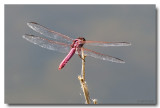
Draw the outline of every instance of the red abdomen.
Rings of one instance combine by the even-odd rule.
[[[59,66],[59,70],[61,70],[71,58],[75,53],[76,49],[77,48],[72,48],[68,54],[60,64]]]

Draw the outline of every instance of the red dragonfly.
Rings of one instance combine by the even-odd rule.
[[[84,43],[85,45],[98,46],[104,47],[113,46],[127,46],[131,45],[130,43],[126,42],[111,42],[93,41],[86,41],[85,38],[81,37],[74,39],[71,38],[67,36],[49,29],[37,23],[33,22],[30,22],[26,24],[35,31],[43,35],[47,38],[43,38],[38,36],[30,35],[26,34],[22,37],[32,43],[36,44],[42,47],[50,50],[54,50],[63,53],[68,53],[68,54],[60,64],[59,66],[59,70],[62,69],[75,53],[79,55],[80,59],[81,57],[81,50],[83,50],[85,55],[89,56],[103,60],[106,60],[118,63],[125,63],[124,61],[118,58],[112,57],[108,55],[102,54],[83,47]],[[55,39],[53,40],[55,41],[47,39],[48,38],[50,38]]]

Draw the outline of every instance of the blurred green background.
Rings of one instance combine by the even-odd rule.
[[[25,33],[42,36],[34,31],[27,26],[27,22],[36,22],[51,29],[74,38],[81,36],[87,40],[104,41],[112,42],[121,41],[131,42],[133,45],[126,47],[109,47],[105,48],[84,46],[98,52],[99,52],[123,59],[127,63],[123,64],[114,63],[107,61],[103,61],[95,58],[89,57],[86,58],[86,78],[91,98],[96,98],[99,104],[156,104],[156,34],[156,10],[155,5],[5,5],[5,103],[12,104],[84,104],[85,100],[79,82],[78,77],[81,71],[81,59],[75,54],[65,67],[65,68],[58,72],[58,67],[60,63],[66,55],[53,51],[47,50],[28,42],[21,37]]]

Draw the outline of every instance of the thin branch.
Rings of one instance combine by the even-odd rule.
[[[82,57],[82,67],[81,74],[84,81],[85,81],[85,59],[86,55],[85,57],[84,52],[82,48],[82,55],[81,53]]]
[[[83,91],[85,99],[87,104],[90,104],[90,100],[88,88],[85,80],[85,58],[86,56],[84,54],[83,47],[81,51],[82,51],[82,69],[80,77],[79,75],[78,78],[80,81],[81,87]]]
[[[84,55],[84,53],[83,48],[81,49],[82,55],[81,53],[82,59],[82,64],[81,75],[78,76],[79,82],[80,80],[81,87],[83,91],[85,99],[87,104],[90,104],[91,103],[91,99],[90,98],[87,84],[85,80],[85,59],[86,55]],[[93,103],[93,104],[97,104],[97,99],[92,99]]]

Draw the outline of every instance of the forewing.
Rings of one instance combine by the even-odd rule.
[[[27,35],[23,35],[23,38],[30,42],[38,45],[42,47],[50,50],[54,50],[62,53],[68,53],[70,49],[70,46],[67,44],[65,44],[63,43],[50,40],[48,40],[48,39],[36,36],[25,34]]]
[[[84,41],[86,45],[97,46],[107,47],[110,46],[127,46],[131,45],[131,43],[125,42],[109,42],[95,41]]]
[[[117,58],[110,56],[106,55],[93,51],[89,49],[82,48],[83,51],[84,49],[84,54],[88,56],[89,56],[103,60],[105,60],[118,63],[126,63],[124,61],[118,58]]]
[[[47,28],[37,23],[33,22],[30,22],[26,24],[35,31],[47,37],[60,41],[69,43],[73,43],[72,42],[73,39],[67,36],[60,33],[56,32],[52,30],[50,30]]]

